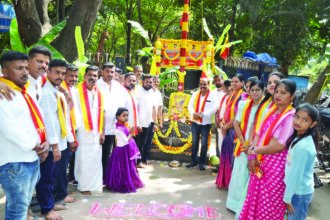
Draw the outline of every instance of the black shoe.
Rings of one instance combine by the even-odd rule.
[[[188,164],[187,163],[186,168],[191,168],[197,166],[197,163],[194,163],[192,162]]]
[[[206,170],[206,166],[202,164],[200,164],[199,167],[200,170],[202,171]]]

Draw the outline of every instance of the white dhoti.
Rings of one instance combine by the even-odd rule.
[[[86,140],[87,137],[94,134],[83,132],[79,135],[79,130],[78,132],[78,138],[79,146],[76,152],[75,159],[75,178],[78,182],[78,191],[88,191],[101,192],[102,190],[103,184],[102,153],[102,147],[99,143],[99,138],[92,138],[87,141]]]

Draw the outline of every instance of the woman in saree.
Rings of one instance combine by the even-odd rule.
[[[231,85],[233,90],[231,95],[228,99],[226,103],[226,107],[223,122],[223,126],[221,127],[221,131],[224,138],[222,144],[220,158],[220,165],[216,181],[216,185],[220,188],[228,188],[231,176],[233,161],[234,141],[235,135],[235,131],[233,127],[233,123],[235,119],[235,115],[237,111],[238,107],[238,102],[240,101],[243,90],[244,77],[240,74],[238,74],[232,78]]]
[[[260,127],[262,121],[263,121],[264,117],[269,109],[274,105],[273,96],[275,89],[275,87],[280,80],[284,78],[283,74],[279,72],[273,72],[269,75],[266,87],[265,95],[260,102],[259,106],[254,119],[253,128],[251,128],[249,137],[253,140],[253,142],[249,142],[249,145],[256,145],[257,143],[257,139],[255,134],[256,132]],[[246,196],[248,184],[246,184],[239,203],[238,208],[236,212],[236,219],[238,218],[243,206]]]
[[[253,126],[254,119],[260,102],[263,96],[264,83],[258,80],[259,81],[252,81],[250,84],[250,89],[249,93],[250,97],[251,98],[244,101],[240,101],[236,118],[234,122],[234,126],[236,135],[236,145],[234,153],[235,158],[234,165],[228,190],[228,194],[226,203],[226,207],[234,212],[238,211],[240,200],[248,181],[249,176],[249,172],[247,166],[247,147],[252,141],[250,137],[250,130]]]
[[[248,189],[244,204],[241,212],[238,218],[243,220],[250,219],[272,219],[276,220],[284,218],[286,208],[283,199],[285,187],[284,180],[284,174],[286,157],[287,153],[286,142],[293,132],[292,124],[295,111],[291,104],[293,102],[296,86],[294,81],[287,79],[282,79],[277,85],[273,96],[275,105],[269,108],[259,129],[256,134],[257,145],[252,145],[248,151],[248,166],[250,173],[250,177],[248,185]]]

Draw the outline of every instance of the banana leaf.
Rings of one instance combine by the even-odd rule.
[[[9,35],[10,33],[10,41],[11,49],[19,52],[26,53],[26,49],[22,41],[21,40],[18,29],[17,19],[15,18],[13,19],[12,20],[10,26]]]
[[[78,61],[80,60],[76,60],[72,63],[74,64],[78,67],[79,71],[78,76],[78,83],[82,82],[83,80],[84,82],[84,75],[85,71],[88,66],[89,65],[83,62]]]
[[[228,77],[226,73],[220,68],[217,66],[214,67],[215,69],[216,74],[219,74],[223,76],[224,80],[228,79]]]
[[[167,84],[177,82],[177,79],[175,78],[167,78],[169,79],[161,80],[160,81],[160,86],[159,84],[160,88],[161,88],[165,86]]]
[[[211,33],[209,29],[205,18],[202,19],[203,24],[203,28],[207,35],[208,35],[209,39],[213,39],[213,35]]]
[[[126,66],[126,69],[131,72],[133,71],[133,67],[129,66]]]
[[[215,51],[216,53],[219,49],[219,48],[222,44],[224,40],[225,35],[227,34],[231,27],[230,23],[229,25],[226,26],[217,42],[217,43],[215,47]]]
[[[66,23],[66,20],[63,20],[63,21],[57,24],[56,26],[52,27],[50,31],[44,35],[41,39],[45,42],[50,43],[57,37],[61,30],[65,27]]]
[[[165,69],[165,71],[161,72],[159,76],[160,81],[161,80],[165,80],[169,74],[174,73],[178,72],[176,71],[179,70],[179,67],[173,67]]]
[[[78,58],[79,62],[84,63],[85,63],[89,60],[88,59],[85,55],[84,46],[85,48],[84,43],[82,37],[81,31],[81,27],[80,26],[76,26],[75,31],[75,39],[77,48]]]
[[[238,40],[236,41],[230,42],[222,45],[218,47],[218,51],[219,50],[223,48],[226,48],[231,47],[231,46],[242,42],[242,40]]]
[[[130,23],[132,27],[132,31],[137,34],[138,34],[145,39],[146,42],[148,46],[152,46],[152,44],[149,38],[148,33],[139,23],[134,21],[128,20],[128,23]]]

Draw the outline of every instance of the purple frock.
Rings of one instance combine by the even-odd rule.
[[[123,146],[115,146],[112,152],[107,166],[105,178],[104,183],[109,190],[116,192],[126,193],[135,192],[138,188],[142,188],[144,185],[140,179],[138,173],[136,166],[136,160],[141,157],[137,146],[133,138],[128,141],[128,144]],[[116,129],[122,131],[128,138],[129,134],[129,131],[126,126],[117,122],[116,125]]]

